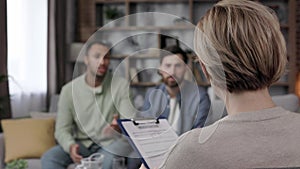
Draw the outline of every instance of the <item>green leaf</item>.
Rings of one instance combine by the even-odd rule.
[[[7,164],[5,168],[6,169],[27,169],[28,167],[27,161],[22,159],[16,159],[18,160],[14,160],[8,163]]]
[[[107,19],[115,19],[121,16],[123,14],[116,8],[118,7],[109,7],[109,6],[105,9],[104,13],[105,11],[105,15]]]

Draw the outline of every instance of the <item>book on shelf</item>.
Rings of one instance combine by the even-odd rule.
[[[140,82],[140,77],[139,79],[138,73],[136,68],[130,68],[129,72],[130,74],[130,80],[132,83],[136,83]]]
[[[201,84],[207,84],[209,83],[205,75],[202,70],[201,66],[197,63],[194,63],[194,67],[195,67],[194,71],[194,75],[197,82]]]

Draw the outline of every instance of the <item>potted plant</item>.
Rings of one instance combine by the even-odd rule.
[[[106,21],[105,23],[108,23],[122,16],[122,12],[116,7],[107,6],[104,10],[104,13]],[[114,24],[113,26],[115,26]]]
[[[5,168],[6,169],[27,169],[28,167],[27,161],[26,161],[23,159],[16,159],[18,160],[14,160],[8,163],[7,164]]]

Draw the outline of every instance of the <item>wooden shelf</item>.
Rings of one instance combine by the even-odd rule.
[[[184,3],[188,2],[188,0],[128,0],[129,3]]]
[[[152,31],[169,30],[194,30],[195,28],[195,26],[186,25],[182,25],[178,24],[179,25],[169,26],[136,26],[116,27],[98,27],[97,30],[104,31],[147,31],[151,30]]]
[[[109,58],[114,59],[123,59],[127,58],[132,59],[159,59],[160,57],[156,55],[157,56],[151,55],[142,55],[136,56],[122,55],[114,55]]]
[[[117,3],[125,3],[125,0],[95,0],[95,3],[109,3],[107,4],[112,3],[110,4]]]
[[[135,83],[131,83],[131,86],[138,87],[152,87],[160,84],[161,83],[147,82],[139,82]]]
[[[124,59],[129,56],[127,55],[112,55],[111,54],[110,59]]]
[[[206,87],[210,87],[212,85],[209,83],[204,83],[198,82],[197,84],[200,86]]]
[[[289,85],[289,83],[287,82],[277,82],[272,85],[273,86],[277,86],[288,87]]]
[[[195,2],[209,2],[216,3],[221,0],[192,0]]]
[[[288,29],[289,28],[288,24],[282,24],[280,25],[281,29]]]
[[[95,0],[96,3],[112,3],[127,2],[132,3],[130,2],[141,3],[147,2],[152,3],[186,3],[189,1],[187,0]],[[217,2],[221,0],[219,0],[192,0],[195,2]]]

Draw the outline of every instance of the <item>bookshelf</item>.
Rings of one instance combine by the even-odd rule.
[[[139,43],[138,50],[146,50],[146,48],[162,48],[162,35],[165,35],[181,39],[185,42],[189,42],[188,46],[192,46],[194,26],[197,22],[214,3],[219,2],[216,0],[125,0],[78,0],[78,39],[80,43],[86,42],[90,36],[101,28],[101,33],[98,37],[113,39],[118,39],[118,36],[126,34],[130,36],[129,40],[124,40],[115,44],[117,48],[113,54],[112,59],[115,64],[123,62],[123,73],[126,78],[130,78],[133,72],[139,72],[139,67],[135,70],[130,68],[140,65],[150,63],[153,67],[159,65],[159,58],[157,54],[149,53],[143,54],[129,50]],[[296,32],[296,0],[256,0],[272,8],[276,13],[281,24],[281,28],[287,42],[288,54],[288,58],[287,73],[276,83],[272,86],[281,90],[279,93],[294,93],[296,80]],[[190,65],[192,70],[195,75],[199,85],[208,86],[209,84],[203,77],[201,70],[197,64],[191,62]],[[135,80],[132,84],[133,87],[146,88],[158,84],[157,77],[155,77],[149,81]],[[150,13],[149,16],[136,15],[140,12],[160,12],[167,13],[172,20],[164,20],[164,18]],[[113,24],[108,17],[109,10],[106,9],[114,10],[109,12],[111,17],[115,11],[115,16],[122,19],[117,24]]]

